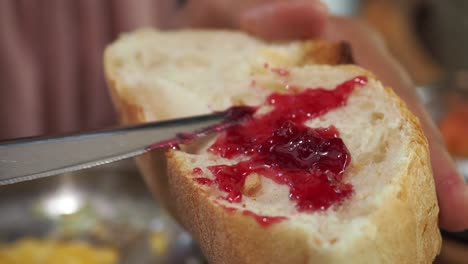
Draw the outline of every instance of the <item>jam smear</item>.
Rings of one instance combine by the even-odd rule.
[[[258,118],[251,119],[244,124],[234,126],[221,135],[210,149],[214,153],[218,154],[226,158],[232,158],[242,154],[247,155],[252,155],[262,150],[262,143],[276,131],[279,133],[286,131],[280,128],[286,123],[290,123],[297,127],[308,128],[301,123],[324,114],[330,110],[343,106],[346,102],[348,97],[352,92],[355,85],[363,85],[367,82],[367,77],[356,77],[338,86],[335,90],[315,89],[306,89],[299,92],[279,94],[281,93],[273,93],[267,99],[264,104],[275,107],[272,111]]]
[[[225,111],[225,120],[222,122],[225,123],[230,124],[245,120],[251,119],[257,110],[257,108],[256,107],[244,106],[233,106],[235,107],[231,107]]]
[[[251,118],[257,109],[255,107],[243,106],[235,106],[230,108],[223,112],[224,116],[223,121],[217,124],[195,132],[191,133],[178,133],[175,138],[173,138],[156,143],[149,146],[144,150],[151,151],[162,148],[168,148],[176,150],[180,150],[179,144],[189,144],[194,140],[210,133],[222,131],[232,126],[234,126],[240,122]]]
[[[197,167],[192,170],[192,174],[197,175],[201,175],[203,174],[203,170],[201,168]]]
[[[221,165],[209,166],[208,169],[216,176],[214,181],[218,187],[218,189],[224,192],[228,193],[226,199],[227,201],[232,202],[240,202],[242,199],[242,195],[241,191],[244,185],[246,178],[250,172],[248,168],[248,164],[242,162],[232,166],[228,165]]]
[[[208,186],[212,185],[213,182],[214,181],[208,178],[200,177],[197,178],[193,178],[193,180],[199,184],[203,185],[207,185]]]
[[[223,112],[225,118],[221,122],[217,124],[195,132],[196,133],[178,133],[177,138],[171,140],[178,140],[179,143],[189,143],[195,139],[199,138],[199,137],[210,133],[222,131],[236,125],[242,121],[248,120],[252,118],[257,109],[258,108],[247,106],[234,106]]]
[[[247,176],[251,173],[257,173],[273,180],[278,183],[289,186],[290,199],[296,203],[296,208],[300,211],[312,212],[318,210],[324,210],[337,203],[341,202],[353,193],[353,188],[351,184],[343,182],[344,172],[351,160],[350,154],[335,127],[331,126],[327,128],[310,128],[304,125],[305,121],[315,118],[346,104],[349,96],[356,86],[361,86],[367,84],[367,76],[358,76],[339,85],[334,90],[318,89],[305,89],[301,91],[289,91],[289,93],[274,93],[269,96],[264,104],[273,108],[270,112],[248,120],[243,123],[231,127],[221,134],[216,141],[208,150],[225,158],[248,157],[233,165],[217,165],[208,167],[214,176],[213,182],[219,190],[226,193],[225,199],[232,203],[242,202],[242,190]],[[252,115],[258,108],[247,108],[240,110],[241,115]]]
[[[270,68],[270,65],[268,63],[264,63],[263,67],[266,69],[268,69],[273,73],[283,77],[288,76],[289,76],[290,73],[289,70],[282,68]]]
[[[229,117],[227,122],[230,126],[218,137],[216,141],[208,150],[213,153],[227,159],[238,158],[242,160],[232,165],[223,164],[206,167],[214,175],[214,179],[200,177],[192,179],[202,185],[214,185],[226,195],[218,197],[232,203],[238,203],[242,201],[242,191],[247,177],[252,173],[256,173],[289,187],[289,198],[294,202],[298,211],[305,212],[313,212],[319,210],[325,210],[331,206],[340,203],[353,194],[353,186],[343,181],[344,171],[352,160],[349,152],[339,135],[339,131],[333,126],[322,128],[311,128],[304,125],[306,121],[323,115],[329,111],[340,107],[346,104],[349,96],[357,86],[364,86],[367,82],[367,76],[358,76],[339,85],[333,90],[319,89],[290,89],[285,93],[273,93],[266,100],[264,105],[272,108],[269,112],[253,117],[259,107],[235,107],[230,109]],[[260,225],[266,227],[273,224],[288,218],[281,216],[261,216],[245,209],[242,214],[254,217]],[[195,167],[193,174],[200,175],[197,169],[202,169]],[[239,124],[239,120],[246,121]]]
[[[290,73],[287,69],[279,68],[271,68],[270,71],[280,76],[284,76],[282,77],[289,76],[290,74]]]
[[[287,217],[283,216],[267,216],[259,215],[251,211],[247,210],[241,210],[242,214],[248,216],[253,217],[261,226],[266,227],[282,221],[288,219]],[[232,207],[228,207],[218,203],[215,201],[216,205],[217,204],[222,208],[229,214],[235,214],[239,212],[239,209]]]
[[[286,219],[287,219],[287,217],[281,216],[265,216],[259,215],[247,210],[244,210],[243,213],[245,215],[253,217],[261,226],[266,227],[270,226],[271,225],[282,221]]]

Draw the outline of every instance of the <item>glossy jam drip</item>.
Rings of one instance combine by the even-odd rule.
[[[349,95],[353,90],[355,85],[363,85],[367,81],[366,77],[357,77],[338,86],[335,90],[313,89],[306,89],[301,92],[295,93],[284,93],[286,94],[274,93],[268,97],[265,104],[275,107],[272,111],[258,118],[253,119],[243,125],[233,127],[221,135],[209,150],[226,158],[231,158],[241,154],[250,155],[261,150],[262,146],[258,143],[262,142],[286,122],[296,123],[299,126],[306,127],[301,123],[324,114],[330,110],[337,108],[345,104]]]
[[[244,213],[242,214],[253,217],[261,226],[266,227],[270,226],[271,225],[282,221],[288,218],[281,216],[266,216],[258,215],[250,211],[246,210],[242,212]]]
[[[343,172],[352,159],[344,143],[339,137],[339,133],[335,127],[321,128],[310,128],[304,125],[305,121],[315,118],[346,104],[349,96],[355,87],[364,85],[368,82],[366,76],[360,76],[340,84],[334,90],[316,89],[307,89],[297,92],[291,91],[287,93],[274,93],[267,98],[265,104],[273,109],[267,113],[251,119],[240,125],[233,126],[219,136],[217,140],[208,150],[227,159],[243,157],[241,162],[231,165],[219,165],[207,167],[214,176],[214,183],[221,191],[226,193],[225,199],[231,202],[242,202],[242,190],[247,176],[252,173],[257,173],[289,187],[291,200],[295,202],[298,210],[309,212],[326,209],[334,204],[339,203],[352,194],[353,190],[352,185],[343,182]]]
[[[242,199],[242,194],[241,192],[245,182],[245,180],[249,173],[252,172],[249,168],[249,164],[245,162],[242,162],[235,165],[221,165],[209,166],[208,169],[216,176],[214,181],[220,190],[227,193],[226,200],[230,202],[240,202]]]

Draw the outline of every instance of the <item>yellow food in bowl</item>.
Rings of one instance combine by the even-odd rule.
[[[0,245],[0,264],[86,264],[113,264],[118,262],[118,255],[116,250],[106,247],[95,247],[83,242],[63,242],[51,240],[44,240],[28,238],[29,239],[23,239],[11,244]]]

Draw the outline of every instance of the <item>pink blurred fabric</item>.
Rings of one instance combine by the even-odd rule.
[[[102,55],[104,47],[121,33],[143,26],[154,26],[165,27],[165,23],[176,9],[175,1],[167,0],[10,0],[0,0],[0,139],[46,134],[66,133],[101,128],[115,124],[115,117],[106,88],[102,66]]]

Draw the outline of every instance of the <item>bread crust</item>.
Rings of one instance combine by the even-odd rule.
[[[310,237],[301,229],[292,229],[287,220],[266,228],[259,225],[254,219],[235,212],[230,212],[212,201],[207,194],[187,176],[191,170],[178,156],[178,151],[158,152],[151,152],[135,159],[147,183],[155,189],[155,195],[166,209],[194,236],[210,263],[427,263],[431,262],[440,251],[441,237],[437,226],[438,208],[429,156],[428,143],[418,120],[407,108],[403,102],[391,89],[387,88],[387,94],[398,102],[398,107],[410,127],[412,147],[409,151],[410,161],[398,181],[392,183],[397,191],[386,193],[384,205],[370,214],[369,219],[377,230],[375,235],[370,234],[351,243],[345,248],[334,248],[326,250],[319,245],[309,243]],[[105,56],[106,74],[113,101],[123,124],[133,124],[147,121],[141,108],[131,95],[124,91],[131,91],[130,87],[124,87],[112,73],[112,58]],[[350,47],[345,44],[333,44],[321,42],[305,52],[303,64],[328,64],[337,65],[352,62]],[[345,70],[362,72],[351,65]],[[368,76],[373,78],[373,73],[367,72]]]

